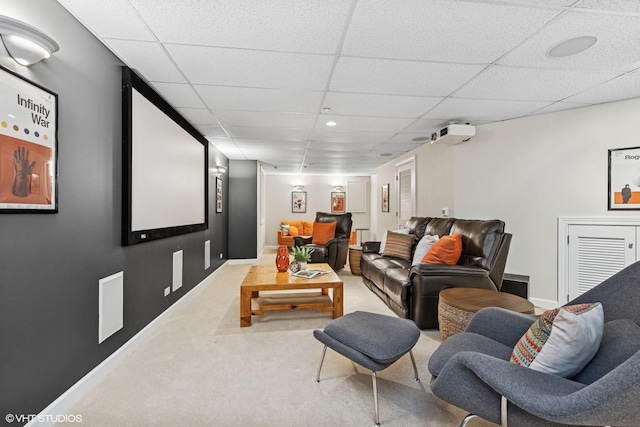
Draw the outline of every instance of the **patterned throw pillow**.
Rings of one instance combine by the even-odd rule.
[[[415,237],[413,234],[407,234],[388,231],[386,237],[383,255],[409,260],[411,259],[411,253]]]
[[[572,377],[582,370],[596,354],[602,339],[604,323],[604,315],[602,305],[597,303],[572,305],[545,311],[517,343],[512,353],[510,361],[515,364],[531,368],[535,370],[568,378]]]
[[[378,253],[383,256],[386,242],[387,234],[388,232],[392,231],[387,229],[383,233],[382,237],[380,240],[381,243],[380,248]],[[392,230],[396,233],[405,234],[409,234],[409,230],[407,228],[403,228],[405,229]]]
[[[289,225],[280,225],[281,230],[282,232],[282,236],[288,236],[289,234]]]

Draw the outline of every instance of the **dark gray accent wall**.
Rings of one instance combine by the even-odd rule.
[[[58,41],[62,49],[48,59],[28,68],[19,66],[6,56],[0,43],[0,63],[59,95],[59,214],[0,214],[0,373],[0,414],[37,414],[226,261],[219,258],[219,253],[227,254],[227,219],[230,213],[215,214],[215,177],[209,176],[209,230],[126,247],[120,246],[121,224],[121,144],[121,62],[55,1],[25,0],[3,0],[3,13],[40,28]],[[124,328],[98,345],[98,280],[124,270]],[[184,250],[184,283],[182,288],[164,298],[163,290],[172,283],[172,253],[178,250]],[[228,159],[210,145],[209,164],[228,166]],[[208,239],[211,243],[211,268],[204,270],[204,243]]]
[[[258,200],[258,169],[256,161],[248,161],[230,160],[229,181],[229,232],[232,237],[229,241],[229,259],[251,259],[257,257],[257,234]]]

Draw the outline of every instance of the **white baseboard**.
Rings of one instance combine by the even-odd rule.
[[[545,309],[553,309],[559,307],[560,304],[555,300],[551,300],[536,298],[531,298],[530,296],[529,301],[534,304],[534,306]]]
[[[255,258],[253,259],[231,259],[226,261],[227,264],[232,265],[252,264],[256,264],[258,260],[259,259]]]
[[[148,338],[163,325],[165,318],[176,308],[192,299],[196,294],[201,285],[210,280],[229,262],[227,261],[203,280],[180,299],[168,308],[97,366],[88,373],[27,423],[24,427],[52,427],[66,414],[94,387],[107,377],[107,375],[139,347]]]

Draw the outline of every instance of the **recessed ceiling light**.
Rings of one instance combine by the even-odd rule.
[[[386,157],[394,155],[391,153],[381,153],[380,156]]]
[[[327,114],[331,112],[331,108],[325,107],[320,111],[324,114]]]
[[[335,126],[338,124],[334,121],[329,121],[325,123],[327,124],[325,125],[330,126]]]
[[[548,52],[549,56],[556,57],[565,57],[577,54],[586,50],[591,47],[597,42],[597,38],[593,36],[579,36],[559,43],[553,47]]]
[[[430,137],[426,137],[426,136],[424,137],[417,137],[412,139],[412,141],[419,142],[425,141],[430,139]]]

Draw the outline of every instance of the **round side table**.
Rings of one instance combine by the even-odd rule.
[[[349,264],[351,272],[354,275],[360,276],[361,274],[360,266],[360,262],[362,254],[362,246],[349,246]]]
[[[471,288],[449,288],[441,291],[439,295],[438,316],[440,333],[442,341],[454,334],[464,331],[474,314],[481,309],[487,307],[498,307],[525,314],[534,314],[535,308],[531,302],[521,297],[508,293],[485,289]]]

